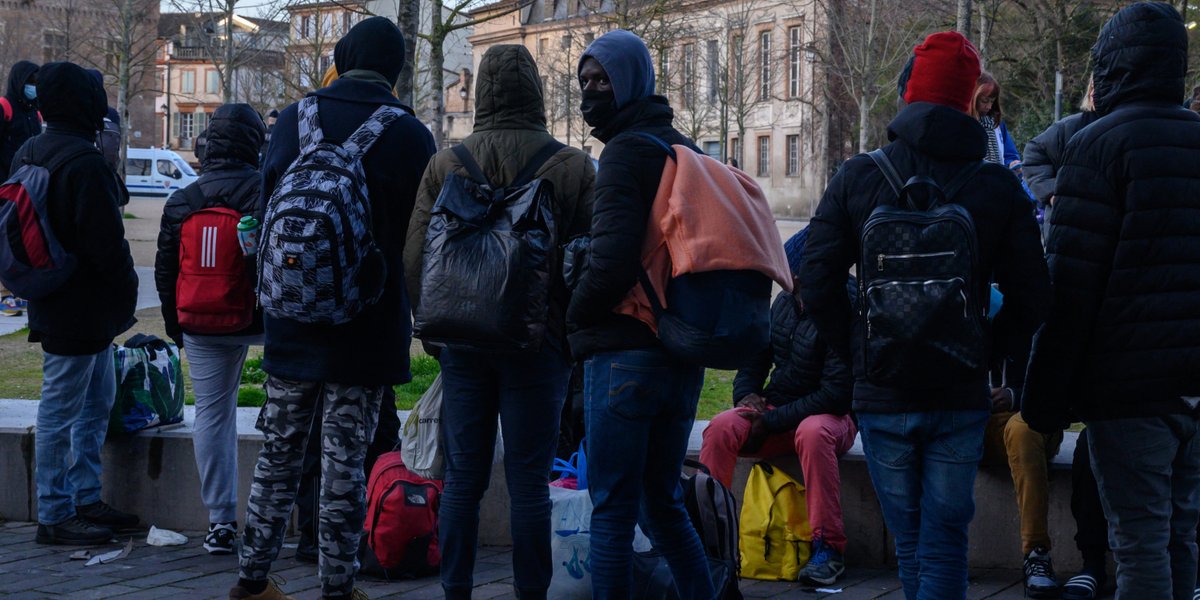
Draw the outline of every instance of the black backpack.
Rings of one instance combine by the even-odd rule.
[[[863,227],[859,270],[860,304],[863,317],[864,355],[867,380],[877,385],[910,389],[920,389],[970,379],[986,367],[985,321],[988,307],[985,290],[988,282],[979,279],[976,229],[967,209],[950,201],[982,167],[982,161],[969,164],[944,187],[929,177],[917,175],[904,182],[884,152],[878,149],[869,153],[897,195],[896,205],[882,203],[874,209]],[[924,209],[916,202],[921,188],[925,189],[928,202]]]
[[[424,341],[471,349],[499,351],[537,351],[546,334],[552,277],[557,262],[559,241],[553,213],[554,193],[552,182],[532,178],[546,161],[565,146],[554,140],[542,147],[512,181],[503,187],[494,187],[463,144],[452,149],[471,177],[449,173],[434,206],[425,239],[420,301],[414,320],[414,335]]]

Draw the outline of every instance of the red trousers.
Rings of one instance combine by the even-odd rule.
[[[750,423],[736,413],[751,409],[735,408],[718,414],[704,431],[700,459],[710,470],[714,478],[730,488],[737,457],[772,458],[795,452],[798,456],[803,474],[809,520],[815,535],[820,536],[829,546],[844,554],[846,542],[840,499],[840,477],[838,459],[852,447],[857,431],[851,417],[823,414],[806,417],[794,431],[770,435],[758,452],[751,454],[742,453],[741,449],[750,432]]]

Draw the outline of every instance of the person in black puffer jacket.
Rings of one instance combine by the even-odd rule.
[[[29,342],[40,342],[44,355],[42,396],[38,408],[36,445],[38,505],[38,542],[56,544],[104,544],[113,536],[113,530],[137,526],[138,517],[114,510],[101,500],[101,452],[116,391],[112,340],[135,324],[138,279],[124,234],[115,180],[94,142],[106,112],[106,93],[80,66],[60,61],[46,65],[40,72],[39,86],[48,132],[32,137],[17,152],[12,163],[18,166],[27,162],[50,168],[46,199],[49,223],[61,246],[78,260],[77,267],[63,286],[47,296],[29,301]]]
[[[1195,531],[1200,515],[1200,421],[1196,408],[1200,401],[1200,168],[1200,116],[1180,106],[1188,57],[1187,32],[1179,13],[1167,3],[1137,3],[1122,10],[1106,23],[1092,49],[1096,112],[1102,117],[1071,138],[1055,186],[1056,203],[1046,247],[1054,289],[1051,314],[1035,339],[1022,410],[1028,424],[1043,432],[1059,430],[1077,416],[1087,424],[1091,463],[1098,482],[1118,566],[1118,596],[1146,598],[1192,598],[1197,570]]]
[[[1090,79],[1080,112],[1066,117],[1051,125],[1040,134],[1026,144],[1023,174],[1026,182],[1033,193],[1043,214],[1042,224],[1044,236],[1048,233],[1054,201],[1054,190],[1057,176],[1067,144],[1076,133],[1098,119],[1093,102],[1094,85]]]
[[[735,407],[714,417],[703,433],[700,460],[723,485],[732,489],[732,478],[738,456],[773,457],[794,453],[798,454],[804,477],[809,518],[814,533],[812,557],[799,574],[802,581],[817,585],[832,585],[843,573],[847,540],[841,510],[838,458],[851,448],[858,431],[850,415],[852,378],[849,367],[825,344],[797,296],[785,291],[778,295],[771,308],[771,345],[749,367],[739,370],[733,384]],[[784,243],[792,273],[798,271],[808,230],[804,229]],[[852,277],[847,283],[848,296],[854,298],[857,285]]]
[[[242,369],[249,346],[263,344],[262,312],[256,308],[252,323],[240,330],[223,334],[210,334],[188,330],[180,325],[176,293],[180,275],[181,232],[185,221],[202,208],[224,207],[262,220],[261,177],[258,171],[258,151],[264,135],[264,126],[258,114],[248,104],[228,104],[216,109],[208,128],[209,146],[204,159],[202,176],[188,187],[174,193],[164,206],[155,265],[155,279],[167,333],[180,348],[186,348],[196,407],[194,450],[201,483],[201,496],[209,512],[209,530],[203,546],[212,554],[231,554],[236,540],[237,482],[237,443],[236,408]],[[252,257],[244,259],[244,277],[252,280],[255,272]]]
[[[569,342],[574,357],[585,362],[589,491],[593,500],[591,552],[593,591],[596,598],[629,598],[631,593],[631,554],[629,550],[641,506],[650,535],[668,558],[680,598],[711,600],[715,594],[704,549],[679,496],[679,477],[703,381],[704,368],[679,362],[665,351],[653,331],[639,320],[612,312],[635,285],[642,270],[641,248],[667,156],[658,144],[629,132],[648,132],[673,145],[696,146],[671,126],[674,113],[664,97],[655,95],[653,62],[643,41],[626,30],[614,30],[593,41],[582,55],[577,73],[582,90],[581,110],[595,137],[605,143],[597,173],[588,266],[574,291],[567,310]]]
[[[17,151],[26,141],[42,132],[42,118],[38,110],[37,86],[39,67],[32,62],[23,60],[17,62],[10,68],[6,91],[4,98],[11,111],[11,115],[3,121],[3,134],[0,138],[0,181],[6,180],[14,169],[10,169]]]

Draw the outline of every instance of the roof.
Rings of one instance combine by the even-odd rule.
[[[160,15],[158,26],[158,38],[165,38],[178,35],[181,26],[186,26],[190,28],[199,24],[219,20],[224,17],[224,13],[218,12],[165,12]],[[236,14],[234,16],[235,24],[239,21],[252,24],[262,29],[270,30],[276,33],[286,33],[289,25],[287,21],[278,21],[253,17],[248,17]]]

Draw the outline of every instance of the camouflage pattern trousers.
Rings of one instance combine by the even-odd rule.
[[[249,580],[265,580],[280,550],[299,484],[307,439],[317,406],[323,406],[321,481],[319,520],[319,571],[324,595],[350,595],[358,568],[357,553],[366,512],[366,479],[363,469],[366,452],[376,429],[383,387],[293,381],[269,377],[265,385],[267,400],[260,413],[256,427],[266,436],[254,472],[240,557],[240,577]]]

